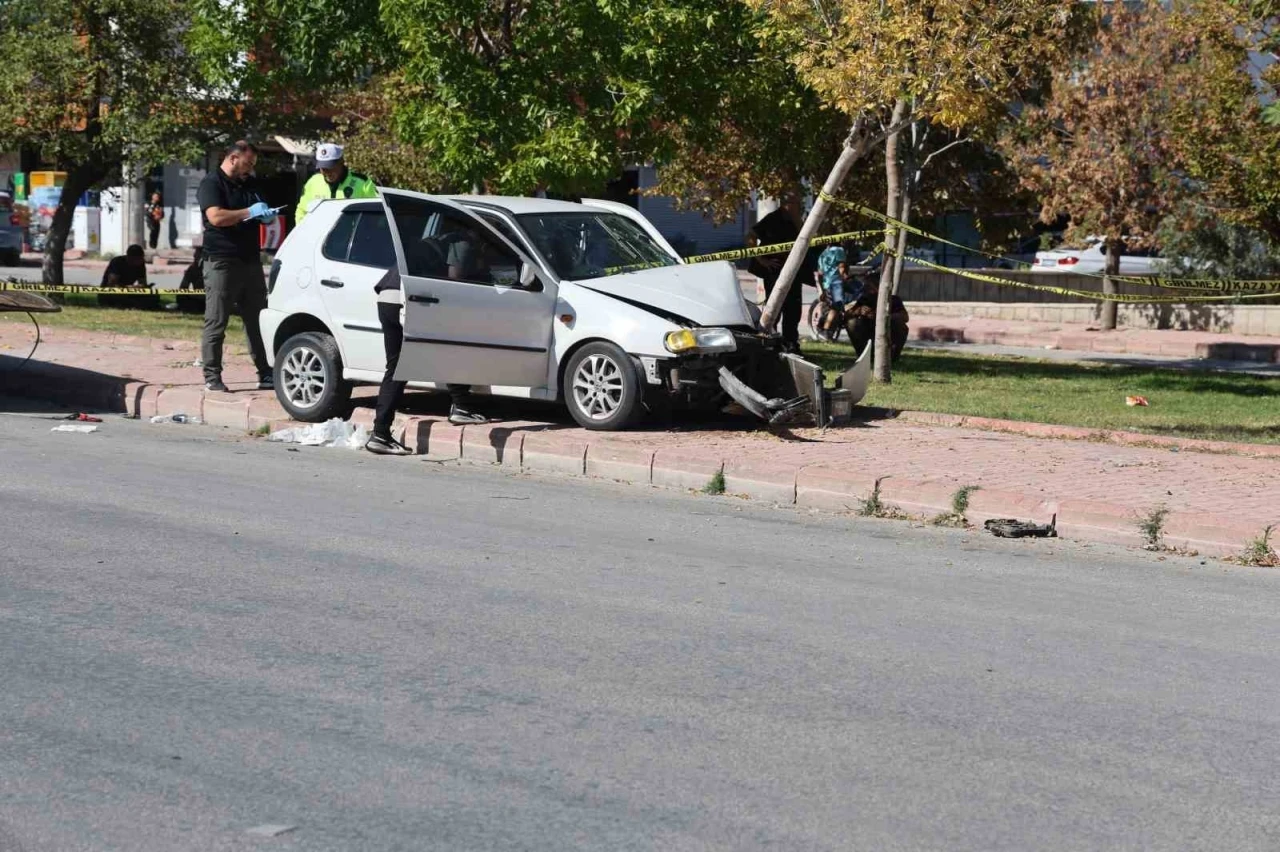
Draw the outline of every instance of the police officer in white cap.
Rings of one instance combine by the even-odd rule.
[[[363,174],[349,170],[343,159],[343,147],[334,143],[321,143],[316,150],[316,161],[318,172],[308,180],[296,210],[295,225],[302,222],[313,203],[322,199],[372,198],[377,196],[377,189],[373,181]]]

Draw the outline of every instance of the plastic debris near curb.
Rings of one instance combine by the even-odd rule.
[[[95,432],[100,428],[96,425],[84,424],[62,424],[51,429],[51,432],[60,432],[86,434]]]
[[[150,422],[154,424],[166,423],[189,424],[198,425],[202,423],[200,418],[187,415],[181,412],[178,412],[166,415],[157,415],[150,418]]]
[[[327,447],[331,448],[342,447],[361,450],[369,438],[369,433],[362,425],[350,423],[339,418],[333,418],[326,422],[284,429],[269,434],[267,440],[273,442],[298,444],[304,446]]]

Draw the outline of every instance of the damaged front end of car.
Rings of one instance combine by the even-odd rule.
[[[664,385],[666,392],[694,405],[723,403],[726,397],[741,409],[772,425],[831,425],[849,421],[852,409],[865,395],[871,378],[869,346],[849,368],[837,377],[833,388],[827,388],[823,368],[797,355],[786,352],[780,338],[742,329],[712,328],[685,328],[667,335],[666,346],[675,359],[645,365],[650,383]]]

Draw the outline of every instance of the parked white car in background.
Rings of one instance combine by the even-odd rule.
[[[317,203],[281,247],[270,272],[268,308],[261,313],[261,329],[274,365],[277,396],[293,418],[315,422],[344,413],[354,382],[378,383],[386,363],[373,286],[390,266],[399,266],[405,300],[404,343],[396,377],[424,388],[449,383],[469,384],[476,392],[563,402],[580,425],[592,429],[621,429],[637,420],[648,402],[670,398],[713,403],[728,394],[768,420],[808,407],[811,397],[796,394],[805,362],[779,358],[780,341],[758,334],[756,309],[743,299],[734,268],[727,262],[686,265],[646,218],[626,205],[603,201],[575,203],[530,198],[438,197],[384,189],[379,200],[326,200]],[[760,396],[746,385],[781,389]]]
[[[1084,249],[1060,248],[1036,253],[1033,271],[1071,272],[1089,274],[1100,274],[1105,271],[1106,257],[1106,243],[1101,237],[1088,237]],[[1119,274],[1139,276],[1161,274],[1164,261],[1154,252],[1147,253],[1124,250],[1120,258]]]

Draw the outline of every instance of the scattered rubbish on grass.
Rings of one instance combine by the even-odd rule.
[[[1125,401],[1127,406],[1134,407],[1149,407],[1149,402],[1145,397],[1139,396],[1126,396]]]
[[[984,527],[994,535],[998,537],[1011,538],[1034,537],[1056,537],[1056,514],[1050,524],[1042,524],[1014,519],[991,519],[984,522]]]
[[[61,432],[80,433],[84,434],[96,432],[99,428],[97,425],[63,424],[53,428],[51,432]]]
[[[73,414],[70,414],[61,419],[70,421],[74,421],[90,423],[100,423],[104,422],[101,418],[83,413],[77,413]]]
[[[271,433],[268,437],[267,441],[286,443],[294,443],[305,446],[342,447],[353,449],[361,449],[368,440],[369,434],[363,426],[344,421],[340,418],[333,418],[326,422],[285,429]]]
[[[197,425],[202,422],[199,417],[190,416],[182,412],[177,412],[166,415],[157,415],[150,418],[150,422],[155,424],[171,422],[181,424],[193,424]]]

